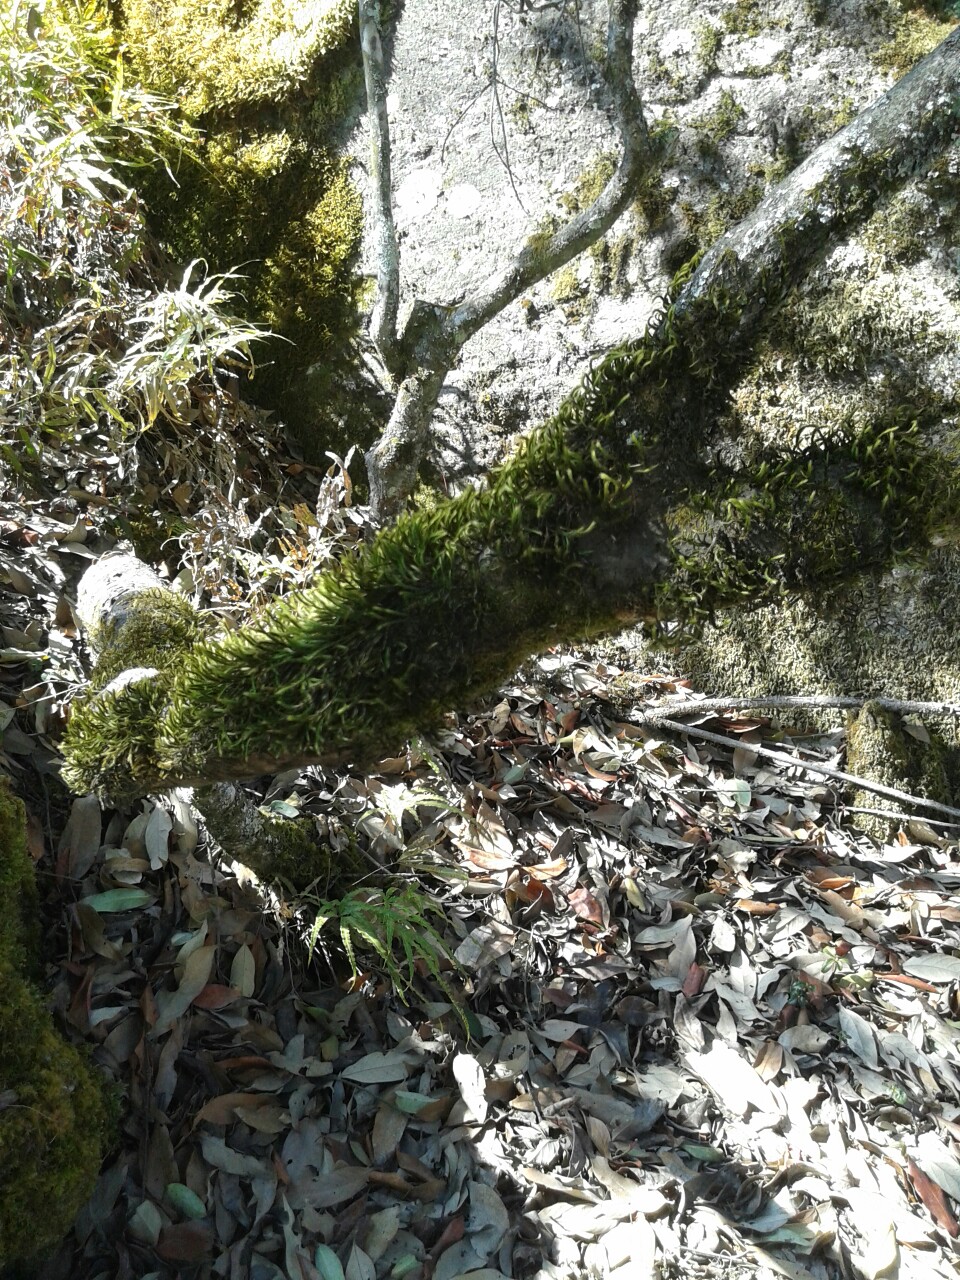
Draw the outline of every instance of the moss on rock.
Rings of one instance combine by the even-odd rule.
[[[357,323],[358,278],[353,270],[362,230],[362,202],[334,145],[334,133],[360,80],[353,0],[252,1],[241,5],[219,0],[199,8],[182,0],[120,0],[121,21],[134,71],[146,84],[178,100],[185,117],[199,127],[194,155],[180,158],[176,188],[158,173],[146,190],[159,231],[178,258],[204,258],[216,272],[240,266],[247,276],[246,303],[249,318],[268,324],[279,338],[269,343],[253,388],[254,398],[281,410],[294,430],[310,425],[311,437],[303,440],[320,455],[339,440],[340,422],[347,417],[357,438],[364,436],[355,401],[332,406],[325,421],[323,406],[288,393],[291,383],[317,363],[346,366]]]
[[[943,731],[916,730],[912,733],[899,717],[871,701],[848,721],[846,769],[854,775],[946,804],[955,804],[953,785],[956,779],[959,742],[953,725]],[[858,814],[853,820],[867,833],[882,839],[890,833],[890,820],[869,814]],[[858,789],[853,796],[854,807],[876,808],[879,800],[874,793]]]
[[[0,1144],[0,1268],[29,1262],[55,1246],[92,1190],[101,1161],[109,1127],[102,1085],[83,1055],[56,1032],[50,1014],[27,974],[36,966],[36,894],[31,863],[26,848],[23,806],[0,784]]]
[[[939,6],[941,12],[933,13],[918,2],[902,6],[903,10],[895,22],[892,38],[873,55],[877,65],[898,77],[909,71],[917,62],[935,49],[950,33],[956,25],[956,15],[947,13],[944,6]]]

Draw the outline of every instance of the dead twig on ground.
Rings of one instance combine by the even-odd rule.
[[[749,749],[762,758],[779,764],[800,768],[897,801],[902,804],[927,808],[960,819],[959,809],[814,762],[805,760],[791,754],[749,744]],[[649,721],[645,715],[641,715],[641,720],[652,728],[664,729],[694,737],[700,740],[734,750],[743,749],[745,744],[732,737],[715,733],[671,719],[650,717]]]
[[[960,705],[948,702],[909,701],[869,696],[772,695],[758,697],[736,696],[707,698],[695,701],[670,701],[642,713],[648,723],[682,715],[697,715],[726,711],[739,711],[793,709],[859,709],[869,703],[898,714],[945,715],[960,716]]]

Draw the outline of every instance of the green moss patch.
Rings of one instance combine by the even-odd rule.
[[[31,863],[26,849],[23,807],[0,784],[0,1099],[0,1268],[30,1261],[55,1246],[92,1190],[107,1139],[108,1123],[102,1085],[82,1054],[58,1034],[39,993],[26,974],[36,965],[36,894]]]
[[[903,13],[896,23],[892,38],[875,53],[874,59],[879,67],[900,77],[912,68],[917,62],[935,49],[953,30],[960,15],[948,12],[945,6],[937,6],[944,14],[930,12],[932,7],[918,5]]]
[[[187,600],[166,589],[147,590],[128,602],[126,620],[117,636],[94,629],[88,639],[102,656],[93,671],[87,691],[72,704],[68,736],[69,748],[63,771],[64,781],[78,790],[85,790],[84,779],[94,770],[103,777],[101,788],[119,800],[142,793],[132,780],[158,774],[155,726],[168,704],[174,676],[190,649],[212,635],[213,621],[198,612]],[[126,670],[156,670],[153,676],[137,679],[105,692],[106,687]]]
[[[268,324],[280,339],[269,343],[253,385],[253,397],[281,411],[294,430],[309,424],[318,458],[339,440],[340,420],[358,415],[355,403],[324,407],[287,394],[292,382],[319,362],[345,368],[356,327],[359,283],[353,270],[362,232],[362,203],[335,148],[334,133],[361,81],[355,4],[337,0],[290,4],[270,0],[238,6],[219,0],[200,9],[182,0],[123,0],[119,11],[133,69],[146,84],[178,100],[185,117],[199,127],[194,154],[180,157],[175,188],[158,172],[146,190],[155,224],[172,251],[184,261],[202,257],[218,272],[239,266],[246,278],[245,303],[249,318]],[[362,423],[353,422],[355,438],[363,438]]]

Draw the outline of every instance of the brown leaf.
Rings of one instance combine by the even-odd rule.
[[[217,1125],[228,1125],[234,1120],[237,1107],[253,1107],[267,1104],[271,1096],[258,1093],[244,1092],[228,1092],[211,1099],[194,1116],[194,1126],[203,1121]]]
[[[521,869],[529,875],[538,879],[551,879],[561,875],[567,870],[569,863],[566,858],[561,857],[548,862],[544,862],[528,866],[524,865]]]
[[[187,1222],[162,1228],[156,1248],[157,1254],[166,1261],[195,1263],[204,1261],[212,1255],[214,1243],[214,1234],[213,1227],[203,1222]]]
[[[689,969],[681,989],[684,995],[690,998],[699,994],[702,990],[709,973],[707,969],[694,962]]]
[[[211,1010],[217,1010],[223,1008],[236,1001],[240,996],[239,990],[220,984],[208,983],[193,1000],[193,1005],[199,1008]]]
[[[600,925],[603,925],[603,916],[600,904],[595,896],[586,888],[581,886],[572,890],[568,897],[569,904],[578,918]]]
[[[955,1240],[960,1234],[960,1226],[950,1208],[945,1192],[916,1165],[912,1159],[908,1159],[908,1170],[916,1192],[935,1221]]]
[[[465,1231],[464,1217],[458,1214],[449,1221],[430,1252],[431,1256],[436,1258],[449,1247],[462,1239]]]

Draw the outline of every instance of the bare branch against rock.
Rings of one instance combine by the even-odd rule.
[[[392,204],[391,143],[386,101],[386,84],[381,34],[379,0],[358,0],[360,36],[367,99],[373,195],[370,213],[376,242],[377,294],[371,322],[371,336],[389,373],[394,375],[398,369],[397,325],[400,291],[398,243]]]
[[[755,697],[739,696],[674,700],[668,699],[655,708],[643,709],[644,720],[653,725],[660,720],[688,716],[712,715],[723,712],[740,713],[770,710],[804,710],[859,709],[869,702],[900,715],[927,715],[960,717],[960,705],[948,702],[917,701],[861,696],[807,695],[764,695]]]
[[[705,255],[677,303],[680,310],[698,303],[714,288],[730,262],[736,262],[737,287],[744,300],[738,325],[727,334],[730,341],[755,325],[761,311],[769,307],[772,287],[784,288],[806,270],[814,253],[832,243],[844,229],[866,219],[880,198],[915,175],[956,132],[958,81],[960,77],[960,27],[879,99],[819,147],[768,194],[752,213],[719,238]]]
[[[614,106],[622,147],[618,168],[593,204],[551,235],[533,238],[507,265],[490,276],[464,301],[453,307],[417,300],[399,339],[399,356],[390,333],[384,349],[380,335],[391,307],[396,318],[396,301],[392,293],[385,302],[379,299],[373,316],[373,334],[389,371],[400,378],[401,387],[390,420],[379,442],[365,455],[373,505],[381,517],[392,518],[399,514],[413,489],[429,439],[430,422],[443,381],[466,341],[525,291],[560,268],[599,239],[623,213],[657,160],[633,78],[632,59],[636,0],[609,0],[605,78]],[[383,101],[382,62],[368,55],[366,38],[363,45],[372,133],[380,139],[380,163],[374,155],[374,218],[378,248],[378,280],[395,287],[396,239],[389,204],[389,170],[384,168],[383,157],[389,162],[388,122]],[[371,79],[380,98],[375,103],[371,97]],[[361,14],[377,6],[361,1]],[[379,42],[370,40],[371,47],[379,51]]]
[[[547,424],[531,434],[486,484],[428,512],[405,516],[303,594],[265,610],[254,625],[208,640],[203,620],[147,590],[146,644],[121,666],[104,654],[90,692],[75,705],[64,746],[69,785],[107,795],[164,790],[183,781],[224,781],[308,763],[363,763],[397,747],[411,732],[436,726],[449,706],[497,683],[524,655],[555,642],[639,621],[666,632],[700,627],[719,609],[773,601],[791,593],[816,592],[960,531],[960,477],[943,452],[957,446],[941,416],[909,403],[793,448],[775,442],[746,456],[737,437],[720,435],[730,389],[741,375],[761,326],[788,286],[827,244],[953,139],[960,100],[960,30],[869,109],[867,118],[760,206],[747,231],[732,232],[644,338],[607,356]],[[123,667],[156,668],[158,675],[107,693],[102,686]]]

